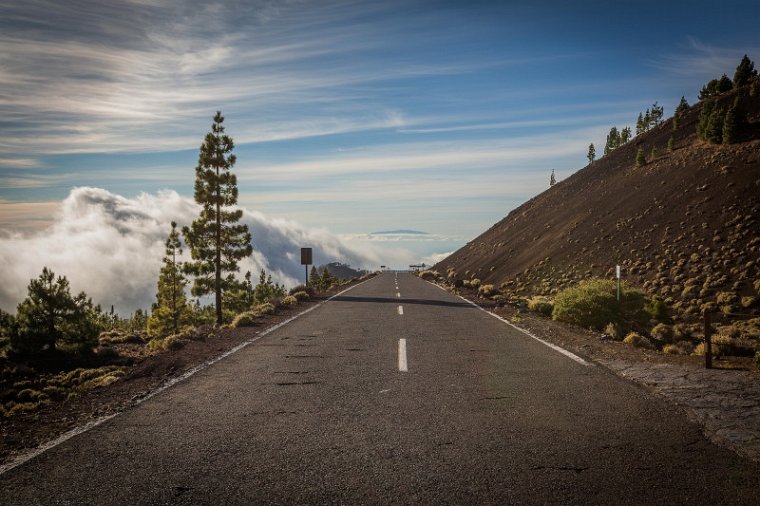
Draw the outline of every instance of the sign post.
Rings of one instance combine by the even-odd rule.
[[[312,263],[312,248],[301,248],[301,264],[305,266],[305,283],[308,288],[308,268]]]
[[[621,281],[621,269],[620,265],[616,265],[616,269],[617,287],[617,299],[618,303],[620,301]]]

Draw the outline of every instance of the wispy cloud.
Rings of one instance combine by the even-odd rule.
[[[359,61],[363,51],[387,50],[395,44],[387,26],[382,33],[366,22],[341,23],[380,8],[369,3],[323,2],[318,10],[287,2],[262,2],[249,6],[227,3],[186,2],[142,3],[68,3],[33,1],[0,6],[0,90],[0,104],[10,122],[5,125],[1,151],[14,152],[33,149],[36,153],[66,153],[124,151],[157,151],[194,147],[207,127],[209,115],[216,109],[233,109],[240,114],[256,118],[249,128],[238,129],[236,141],[274,140],[404,125],[389,114],[386,106],[355,102],[368,94],[365,86],[422,77],[464,74],[482,66],[484,62],[397,62],[392,67],[376,60]],[[296,103],[302,115],[300,124],[288,124],[287,118]]]
[[[693,79],[698,76],[704,79],[711,79],[719,77],[725,73],[732,78],[735,69],[743,55],[749,53],[755,54],[760,53],[760,46],[735,48],[712,45],[704,42],[694,37],[689,37],[684,47],[679,51],[665,53],[659,58],[652,60],[652,66],[663,72]]]

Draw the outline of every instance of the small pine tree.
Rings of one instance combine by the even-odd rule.
[[[726,112],[723,122],[722,129],[722,144],[731,144],[736,142],[739,125],[738,115],[735,106],[731,106]]]
[[[687,101],[684,96],[682,96],[677,107],[676,106],[675,113],[680,116],[685,113],[689,109],[689,105]]]
[[[630,127],[627,126],[621,130],[620,137],[620,145],[626,144],[630,140],[632,136]]]
[[[59,347],[63,347],[80,354],[89,353],[97,344],[97,338],[102,328],[101,323],[104,318],[99,306],[95,306],[84,292],[76,296],[71,295],[68,280],[62,276],[56,277],[52,271],[45,267],[39,277],[31,280],[28,289],[28,297],[18,305],[13,332],[10,336],[10,349],[23,355],[35,355],[47,350],[52,351]]]
[[[673,136],[670,136],[667,143],[667,151],[672,153],[674,145],[674,140]]]
[[[731,79],[727,77],[724,73],[718,81],[717,88],[717,93],[719,94],[727,92],[733,89],[733,83]]]
[[[320,283],[322,290],[328,290],[334,283],[335,279],[330,273],[327,267],[323,267]]]
[[[308,286],[320,291],[320,276],[316,266],[313,264],[309,274],[308,281]]]
[[[697,136],[703,140],[707,140],[707,131],[709,120],[715,106],[715,102],[712,100],[706,100],[703,104],[702,109],[700,112],[699,118],[697,126]]]
[[[550,187],[554,186],[556,183],[555,173],[553,169],[550,176]]]
[[[650,158],[649,156],[650,161],[651,161],[657,158],[658,153],[656,147],[653,146],[651,149],[650,154]]]
[[[215,300],[216,323],[221,325],[223,318],[222,301],[224,292],[235,278],[223,277],[224,272],[238,272],[237,261],[252,254],[251,235],[246,224],[237,224],[242,216],[242,210],[236,209],[238,193],[236,176],[230,172],[237,159],[232,152],[234,145],[232,138],[225,134],[221,112],[217,111],[212,123],[212,131],[207,134],[200,149],[196,175],[194,199],[202,208],[199,218],[193,222],[191,227],[183,227],[183,233],[190,249],[193,261],[185,264],[187,274],[195,276],[192,291],[192,295],[199,296],[214,293]]]
[[[636,124],[636,136],[640,135],[645,132],[644,118],[642,113],[639,113]]]
[[[595,153],[595,148],[593,143],[591,143],[588,149],[587,158],[589,162],[590,165],[594,162],[596,154]]]
[[[187,282],[182,272],[182,264],[176,259],[182,252],[180,240],[176,222],[171,222],[171,230],[165,244],[165,253],[157,284],[156,301],[153,306],[151,315],[147,321],[147,330],[150,335],[157,336],[164,336],[178,333],[181,327],[189,324],[192,320],[192,311],[189,306],[184,292]]]
[[[655,102],[652,107],[650,114],[650,120],[651,126],[656,126],[660,124],[664,115],[664,108],[658,105],[658,102]]]
[[[758,74],[754,67],[754,62],[751,61],[746,54],[745,54],[736,69],[733,81],[733,86],[736,88],[748,84],[752,78],[757,76]]]
[[[646,162],[644,151],[643,147],[640,147],[637,152],[635,161],[636,167],[639,167],[645,164]]]
[[[705,137],[707,141],[718,144],[722,142],[722,134],[724,118],[725,114],[723,110],[719,108],[715,108],[710,114],[705,133]]]

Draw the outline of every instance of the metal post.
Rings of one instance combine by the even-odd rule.
[[[620,302],[621,282],[621,270],[620,265],[616,265],[617,288],[617,301]]]
[[[308,265],[305,265],[305,286],[308,287]]]
[[[711,339],[712,329],[710,323],[710,314],[707,310],[704,313],[704,329],[705,351],[705,365],[706,369],[712,369],[712,350]]]

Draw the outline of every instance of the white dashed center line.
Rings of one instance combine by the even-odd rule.
[[[403,308],[400,304],[397,309],[397,311],[399,315],[403,315],[404,313]]]
[[[398,299],[399,298],[401,297],[401,296],[399,292],[398,291],[396,295]]]
[[[398,352],[398,370],[401,372],[408,372],[407,360],[406,345],[406,339],[399,339]]]

